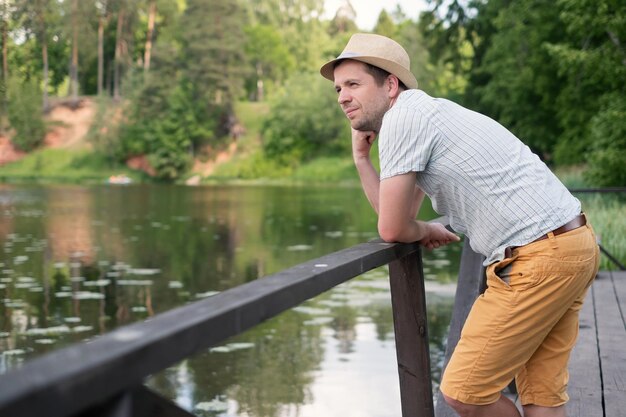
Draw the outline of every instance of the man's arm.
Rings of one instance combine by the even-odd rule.
[[[379,214],[379,193],[380,183],[379,176],[374,167],[371,161],[370,154],[371,147],[376,138],[376,133],[359,131],[352,129],[352,136],[353,159],[359,175],[362,187],[367,198],[376,213]],[[423,191],[415,185],[413,195],[413,200],[409,214],[409,217],[413,219],[417,216],[425,195]]]
[[[352,146],[354,163],[359,175],[362,187],[367,198],[374,210],[378,215],[379,211],[378,205],[379,203],[379,176],[372,163],[370,157],[370,153],[371,147],[376,138],[376,132],[369,132],[359,131],[352,129]]]
[[[414,220],[413,213],[415,198],[415,173],[410,173],[399,175],[380,181],[379,194],[379,207],[378,230],[382,239],[388,242],[411,242],[418,241],[424,246],[430,249],[438,247],[455,241],[459,241],[459,237],[447,230],[443,225],[422,222]]]
[[[371,147],[376,138],[376,133],[359,131],[352,129],[352,138],[353,158],[358,171],[363,189],[371,205],[379,216],[378,225],[379,234],[386,242],[410,242],[419,241],[424,246],[430,249],[444,245],[454,241],[458,241],[459,237],[449,231],[439,224],[431,224],[414,220],[424,198],[424,191],[415,186],[415,173],[409,173],[392,177],[381,182],[377,173],[371,162],[370,155]]]

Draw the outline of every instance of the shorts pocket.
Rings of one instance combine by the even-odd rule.
[[[500,261],[489,266],[486,271],[487,279],[487,285],[489,288],[500,289],[510,291],[511,289],[510,285],[509,272],[507,272],[507,276],[501,276],[501,273],[506,270],[506,272],[510,270],[509,266],[511,266],[516,259],[518,257],[516,256],[510,258],[506,258]]]
[[[535,264],[535,259],[530,256],[518,255],[504,260],[502,265],[497,268],[497,271],[501,271],[502,278],[508,280],[508,286],[513,290],[524,290],[536,286],[539,282],[541,275],[536,273],[534,266]]]

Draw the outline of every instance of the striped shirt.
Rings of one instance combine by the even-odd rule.
[[[447,217],[454,231],[468,235],[473,250],[486,256],[485,265],[504,259],[505,247],[524,245],[568,222],[581,212],[581,205],[538,157],[514,135],[494,120],[444,99],[433,98],[422,91],[413,89],[402,92],[393,106],[385,115],[379,135],[380,180],[415,171],[417,185],[429,196],[436,212]]]

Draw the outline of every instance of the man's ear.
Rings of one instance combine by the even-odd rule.
[[[387,78],[386,83],[387,81],[388,93],[390,98],[395,98],[400,92],[400,84],[399,80],[396,75],[390,74]]]

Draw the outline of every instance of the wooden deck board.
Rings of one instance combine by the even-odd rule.
[[[620,309],[620,305],[616,291],[616,287],[622,287],[624,275],[607,272],[600,272],[594,284],[594,290],[595,304],[598,333],[598,343],[602,376],[605,411],[605,416],[623,416],[626,409],[626,330]]]
[[[614,285],[617,298],[620,307],[621,319],[624,324],[626,330],[626,271],[612,271],[611,274],[613,278],[613,285]]]
[[[599,363],[594,302],[594,287],[588,293],[580,313],[579,322],[579,336],[570,358],[569,369],[570,377],[568,387],[568,392],[570,399],[566,406],[569,417],[603,417],[602,392],[602,382]]]

